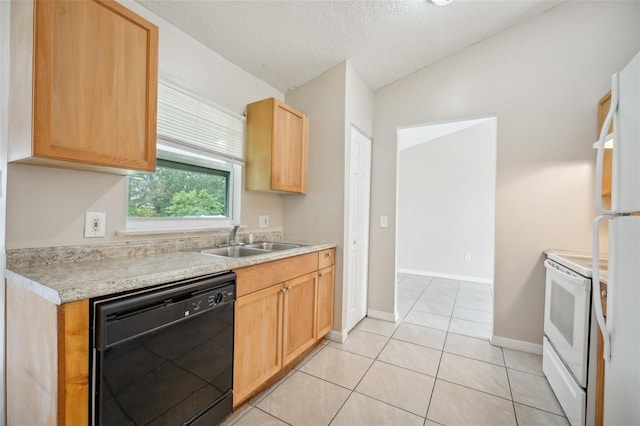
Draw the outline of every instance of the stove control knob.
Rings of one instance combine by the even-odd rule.
[[[216,293],[214,297],[214,302],[215,304],[219,304],[223,299],[223,294],[221,293]]]

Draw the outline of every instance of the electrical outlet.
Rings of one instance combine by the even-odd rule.
[[[388,216],[380,216],[380,228],[387,228],[388,226]]]
[[[106,213],[102,212],[86,212],[85,219],[85,232],[84,234],[85,238],[100,237],[105,237],[106,229]]]
[[[464,253],[464,260],[466,261],[470,261],[471,259],[471,253]]]
[[[259,218],[259,227],[262,228],[268,228],[269,226],[269,216],[267,215],[260,215]]]

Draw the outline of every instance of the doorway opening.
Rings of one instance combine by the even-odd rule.
[[[493,295],[495,236],[496,152],[496,136],[497,118],[492,116],[473,119],[413,126],[398,129],[397,177],[396,292],[396,313],[407,322],[475,337],[490,338],[493,330]]]

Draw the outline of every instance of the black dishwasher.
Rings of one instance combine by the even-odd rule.
[[[234,272],[186,280],[146,291],[98,300],[92,300],[94,350],[92,356],[93,424],[104,426],[119,425],[216,425],[232,412],[235,279]]]

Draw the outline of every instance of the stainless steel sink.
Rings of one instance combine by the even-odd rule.
[[[235,258],[251,256],[269,253],[269,250],[263,250],[255,248],[250,248],[242,246],[230,246],[228,247],[224,247],[212,248],[204,249],[199,251],[200,253],[226,257]]]
[[[244,247],[249,248],[261,249],[262,250],[276,251],[292,249],[301,247],[304,245],[298,244],[287,243],[275,242],[257,242],[252,244],[245,244]]]

